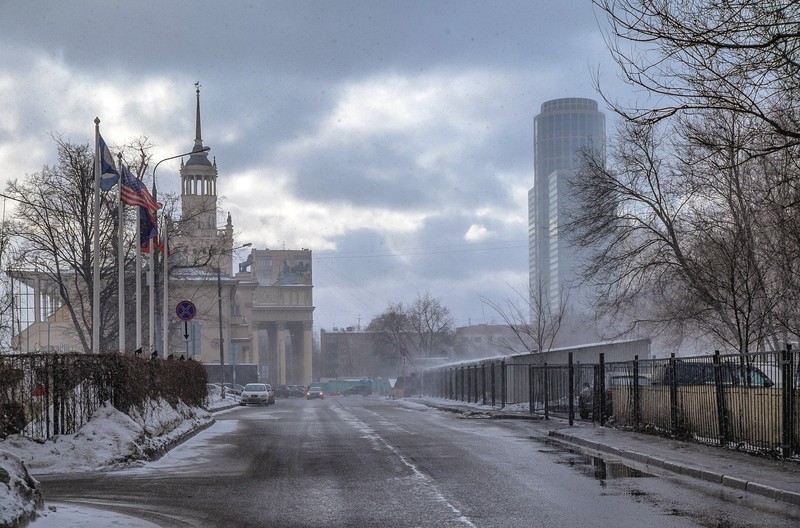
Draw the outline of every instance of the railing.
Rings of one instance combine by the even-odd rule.
[[[523,361],[479,361],[431,370],[423,373],[425,395],[502,407],[514,405],[527,407],[528,412],[549,418],[550,414],[567,417],[571,422],[579,417],[607,425],[787,458],[800,457],[800,354],[788,349],[781,352],[768,353],[701,356],[605,363],[601,353],[596,364],[574,364],[570,358],[567,365],[538,364],[534,354]]]
[[[19,354],[15,355],[0,355],[0,438],[16,433],[42,440],[58,434],[74,434],[106,401],[122,412],[128,412],[132,407],[139,406],[148,398],[155,399],[160,397],[173,404],[180,400],[189,405],[201,405],[206,397],[206,374],[203,365],[195,361],[155,360],[117,354]]]

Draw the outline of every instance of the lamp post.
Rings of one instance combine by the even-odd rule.
[[[218,256],[216,269],[217,275],[218,310],[219,336],[220,363],[222,394],[224,398],[225,393],[225,373],[224,350],[223,320],[222,297],[221,268]],[[231,253],[236,250],[251,246],[253,243],[247,243],[231,249]]]
[[[163,290],[162,323],[162,353],[165,358],[168,353],[168,321],[167,314],[169,310],[168,303],[168,269],[167,226],[168,216],[164,210],[162,215],[162,239],[164,243],[163,268],[163,279],[164,283]],[[155,350],[155,294],[154,245],[151,238],[149,257],[150,290],[149,301],[149,342],[151,350]],[[162,162],[201,152],[209,151],[210,147],[203,148],[165,158],[157,162],[153,170],[153,198],[157,200],[156,172],[158,167]],[[137,290],[137,340],[141,334],[140,329],[141,313],[140,292]],[[140,275],[137,270],[137,277]]]

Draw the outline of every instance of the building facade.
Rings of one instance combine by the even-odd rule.
[[[169,232],[168,280],[153,282],[167,285],[152,296],[146,293],[144,320],[154,313],[155,323],[146,330],[152,337],[134,336],[132,331],[127,331],[125,353],[133,353],[140,338],[143,352],[155,352],[161,357],[184,357],[203,362],[209,369],[210,381],[233,381],[238,365],[241,372],[252,372],[258,381],[280,384],[309,384],[312,379],[312,341],[313,310],[312,251],[307,249],[290,250],[252,249],[235,274],[233,270],[234,255],[251,244],[235,245],[233,221],[229,212],[224,226],[217,226],[218,202],[218,171],[216,160],[210,160],[201,133],[199,86],[196,92],[196,125],[194,145],[180,168],[181,210],[179,219],[162,218],[161,229]],[[12,346],[18,352],[54,351],[59,352],[84,351],[59,303],[57,288],[40,273],[17,271],[11,276],[18,286],[20,299],[29,299],[25,306],[18,306]],[[135,296],[126,290],[126,320],[131,321]],[[193,306],[191,319],[186,317],[180,306]]]
[[[532,307],[548,307],[552,312],[560,309],[562,299],[567,299],[566,310],[577,316],[591,297],[580,285],[578,271],[582,262],[582,255],[564,236],[563,227],[567,217],[573,210],[574,204],[570,189],[570,180],[580,166],[580,153],[582,148],[605,149],[605,117],[594,100],[582,98],[561,98],[542,103],[541,111],[534,119],[534,184],[528,194],[529,282]],[[565,335],[571,333],[565,328]]]

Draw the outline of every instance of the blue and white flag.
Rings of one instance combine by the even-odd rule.
[[[108,191],[114,187],[119,179],[119,173],[116,168],[112,155],[101,135],[100,134],[99,139],[101,166],[100,188],[104,191]]]

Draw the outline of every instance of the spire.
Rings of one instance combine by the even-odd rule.
[[[199,81],[195,83],[196,91],[196,135],[192,152],[186,165],[211,165],[207,156],[207,151],[203,152],[199,152],[204,148],[203,146],[201,132],[200,103],[200,85]]]

